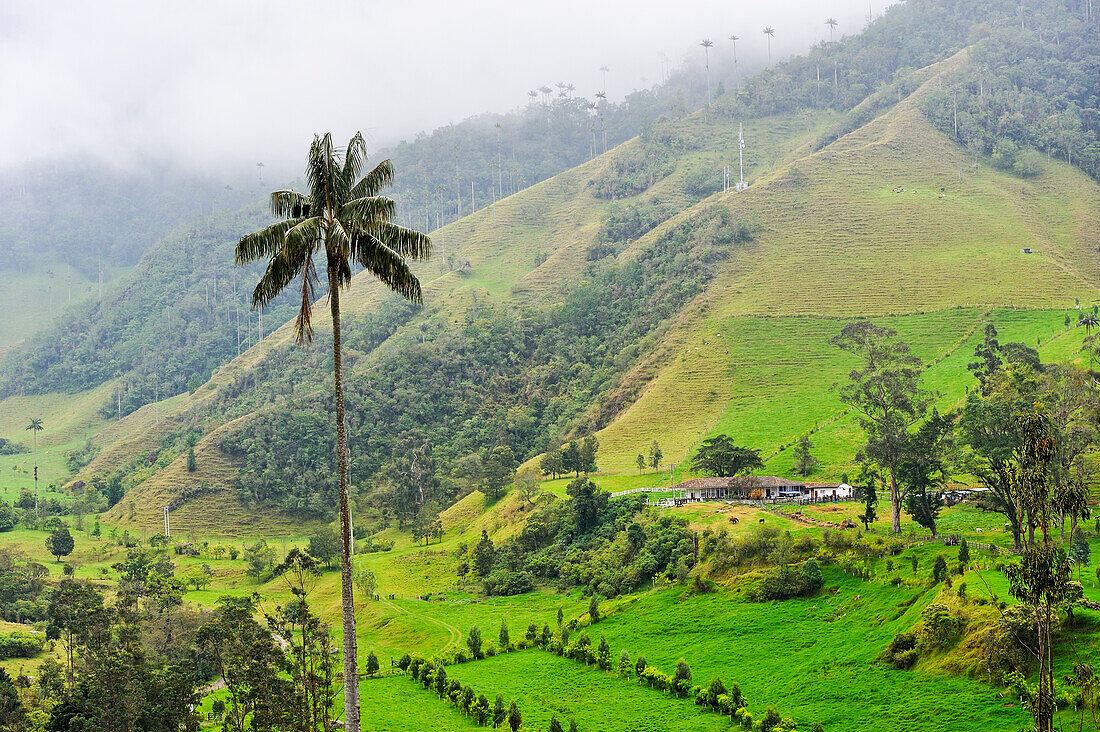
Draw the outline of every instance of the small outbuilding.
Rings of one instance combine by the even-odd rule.
[[[849,484],[842,482],[837,483],[807,483],[807,494],[804,496],[813,500],[846,500],[851,498],[853,489]]]

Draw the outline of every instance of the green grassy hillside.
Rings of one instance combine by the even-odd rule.
[[[397,319],[376,342],[350,337],[348,383],[369,385],[376,398],[409,389],[379,371],[401,372],[412,358],[440,356],[415,347],[446,335],[499,326],[486,318],[508,312],[526,320],[575,305],[569,294],[662,251],[660,256],[697,263],[700,273],[669,316],[644,325],[619,351],[556,354],[562,380],[550,409],[503,401],[509,415],[478,414],[473,403],[453,417],[455,426],[499,419],[495,440],[511,441],[522,459],[533,459],[555,439],[596,431],[601,443],[599,467],[609,487],[642,485],[659,477],[637,475],[633,458],[658,439],[669,462],[683,463],[701,439],[722,431],[763,451],[770,473],[791,469],[790,444],[810,433],[824,479],[850,471],[859,435],[831,389],[851,365],[828,341],[850,317],[872,317],[897,329],[929,366],[926,382],[946,409],[959,402],[973,382],[965,367],[984,323],[994,322],[1007,340],[1037,345],[1047,360],[1075,359],[1081,333],[1063,327],[1066,314],[1100,299],[1100,266],[1091,250],[1100,230],[1100,187],[1069,164],[1043,160],[1039,174],[1024,180],[988,166],[935,129],[920,108],[942,79],[967,64],[966,51],[909,75],[894,101],[849,113],[815,112],[742,119],[732,116],[736,104],[723,100],[709,113],[658,122],[638,138],[433,233],[438,256],[417,268],[425,289],[425,308]],[[280,382],[293,349],[288,326],[214,372],[208,383],[163,405],[157,421],[149,404],[97,434],[102,450],[78,478],[124,473],[129,493],[109,519],[151,528],[159,524],[160,506],[179,503],[182,526],[216,513],[227,536],[285,529],[291,519],[264,507],[236,505],[234,482],[243,460],[225,452],[225,442],[289,408],[315,410],[328,389],[324,310],[317,309],[319,345],[295,360],[306,369],[290,384]],[[343,302],[348,323],[369,323],[390,305],[377,284],[358,276]],[[745,123],[747,191],[717,193],[720,167],[736,162],[736,128]],[[392,439],[409,430],[436,428],[437,411],[403,413],[397,426],[385,421],[363,439]],[[747,242],[716,246],[713,221],[738,221],[749,233]],[[438,363],[441,392],[462,392],[463,363]],[[499,369],[516,377],[508,389],[523,388],[525,369],[536,374],[550,364],[511,362]],[[193,473],[183,470],[184,436],[197,435],[198,468]],[[386,454],[374,453],[356,481],[373,487]],[[445,432],[433,436],[450,461],[461,457]],[[614,225],[635,215],[650,222],[616,235]],[[601,328],[597,315],[593,341],[618,336]],[[466,451],[490,447],[483,433]],[[602,363],[583,363],[588,353],[598,353]]]
[[[26,339],[50,325],[72,305],[77,306],[98,296],[99,288],[98,275],[91,275],[62,261],[48,259],[26,263],[22,270],[8,272],[0,280],[0,301],[12,304],[0,325],[0,360]],[[109,287],[112,281],[124,276],[129,269],[124,267],[107,267],[104,271],[105,286]]]
[[[929,123],[918,109],[922,95],[965,58],[961,55],[921,72],[914,92],[863,126],[814,153],[811,143],[844,121],[830,114],[746,120],[749,189],[697,198],[700,176],[735,158],[734,119],[700,113],[659,127],[672,157],[668,173],[637,194],[611,202],[595,195],[609,174],[654,146],[645,136],[433,233],[439,257],[418,268],[425,285],[426,309],[350,367],[351,383],[417,339],[417,324],[434,317],[458,325],[488,305],[543,309],[556,307],[573,281],[593,276],[588,255],[610,218],[628,210],[659,210],[673,215],[626,246],[612,261],[629,262],[685,222],[722,212],[751,226],[753,241],[732,249],[703,290],[637,348],[585,423],[601,428],[600,472],[621,484],[638,484],[633,458],[656,438],[669,462],[683,462],[702,438],[722,431],[763,450],[772,473],[791,469],[790,446],[803,434],[812,434],[823,480],[851,470],[859,435],[830,388],[851,368],[846,356],[826,342],[851,317],[873,317],[897,329],[929,366],[926,385],[938,391],[944,409],[960,402],[973,380],[964,368],[986,321],[1003,331],[1002,338],[1040,346],[1045,359],[1075,359],[1081,334],[1063,327],[1067,311],[1100,298],[1100,269],[1088,245],[1100,230],[1100,187],[1071,166],[1047,161],[1040,175],[1024,180],[977,163]],[[264,527],[263,510],[239,526],[233,517],[251,513],[215,504],[213,495],[229,500],[233,471],[213,434],[247,426],[251,413],[273,399],[254,383],[267,362],[291,339],[285,326],[264,344],[217,371],[209,383],[183,399],[150,430],[148,407],[114,427],[119,439],[89,466],[86,475],[133,469],[134,456],[154,448],[172,433],[195,428],[203,434],[199,472],[179,477],[179,464],[160,475],[136,474],[136,487],[110,518],[157,524],[159,507],[192,482],[216,489],[188,501],[182,522],[216,508],[229,535]],[[344,302],[350,318],[373,312],[383,300],[377,284],[358,278]],[[323,394],[328,376],[320,368],[313,388]]]
[[[605,219],[622,204],[585,193],[619,155],[630,155],[640,141],[633,141],[578,168],[520,192],[493,206],[433,233],[439,257],[417,268],[425,289],[425,317],[440,317],[455,323],[486,303],[513,304],[531,308],[554,306],[570,282],[577,280],[585,268],[587,251]],[[233,518],[247,511],[228,511],[212,502],[211,495],[226,495],[233,473],[207,467],[228,464],[226,455],[218,456],[214,431],[221,428],[212,413],[225,414],[224,406],[231,403],[236,422],[223,428],[230,431],[248,421],[251,410],[273,399],[264,389],[249,388],[242,396],[242,385],[253,385],[261,369],[275,367],[270,358],[291,345],[291,329],[284,325],[260,345],[215,372],[208,384],[162,408],[160,424],[152,424],[152,404],[142,408],[113,427],[103,452],[79,475],[84,478],[121,471],[132,475],[135,487],[110,515],[111,520],[134,521],[147,528],[158,526],[160,507],[171,498],[164,488],[206,483],[217,490],[188,502],[180,521],[198,520],[211,511],[224,518],[224,534],[235,535],[254,532],[270,512],[256,511],[248,521],[238,526]],[[685,176],[729,157],[735,144],[728,135],[728,123],[703,123],[699,115],[671,125],[687,152],[675,161],[671,172],[642,195],[643,200],[659,200],[671,211],[690,205],[691,197],[683,190]],[[826,115],[815,128],[797,117],[757,120],[748,126],[762,143],[749,159],[749,170],[766,170],[794,157],[830,119]],[[178,468],[166,468],[163,476],[135,466],[135,457],[159,448],[172,435],[194,428],[203,434],[197,472],[177,478]],[[347,319],[370,313],[383,301],[379,285],[358,277],[342,300]],[[349,382],[370,371],[377,359],[402,348],[411,333],[416,333],[414,322],[350,367]],[[320,369],[313,384],[301,384],[307,393],[328,390],[326,372]],[[326,312],[318,307],[315,320],[320,339],[325,339]],[[283,519],[274,517],[269,528],[279,527]]]
[[[733,434],[769,455],[768,469],[782,472],[792,464],[779,453],[801,435],[814,430],[827,478],[849,470],[858,439],[829,386],[845,377],[850,362],[826,341],[851,317],[871,317],[898,330],[930,367],[926,385],[943,392],[942,406],[957,402],[973,382],[965,367],[984,322],[991,321],[1006,332],[1002,338],[1039,346],[1046,360],[1077,359],[1083,333],[1064,329],[1064,315],[1080,302],[1090,305],[1100,299],[1100,267],[1091,249],[1100,229],[1100,187],[1068,165],[1051,162],[1036,179],[1022,180],[974,163],[920,114],[916,105],[938,77],[889,112],[829,146],[766,175],[745,192],[716,195],[699,206],[723,207],[761,227],[754,243],[735,252],[727,269],[685,310],[659,350],[636,371],[648,384],[639,398],[599,435],[603,452],[600,467],[611,473],[630,472],[635,456],[657,438],[671,462],[681,462],[701,439],[720,432]]]

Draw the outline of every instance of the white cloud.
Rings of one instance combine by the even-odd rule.
[[[504,111],[526,102],[526,90],[559,81],[574,82],[579,93],[590,95],[601,86],[600,66],[608,65],[607,90],[613,99],[659,76],[661,52],[680,63],[704,36],[720,44],[731,32],[742,36],[739,53],[764,53],[764,24],[776,26],[775,55],[797,52],[826,36],[825,16],[840,18],[842,31],[855,32],[867,17],[865,0],[836,0],[827,7],[814,0],[780,0],[767,4],[745,0],[702,0],[673,4],[666,1],[591,0],[456,2],[417,0],[402,2],[283,1],[95,2],[0,2],[0,138],[0,167],[63,154],[90,154],[125,164],[150,157],[169,157],[196,168],[229,170],[263,161],[276,172],[296,170],[299,155],[315,131],[330,130],[344,138],[358,128],[380,145],[483,111]],[[880,12],[888,0],[873,0],[874,11]]]

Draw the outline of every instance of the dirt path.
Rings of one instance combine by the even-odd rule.
[[[211,683],[199,688],[197,692],[200,698],[204,697],[208,695],[222,690],[226,688],[226,683],[223,677],[219,677]]]
[[[420,618],[438,626],[447,631],[450,636],[448,642],[437,652],[441,654],[454,646],[458,646],[461,640],[462,636],[461,632],[455,627],[443,621],[423,613],[415,612],[397,605],[388,599],[382,599],[380,602],[398,612],[404,613],[412,617]]]

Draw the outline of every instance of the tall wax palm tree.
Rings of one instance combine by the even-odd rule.
[[[772,58],[771,55],[771,40],[774,36],[775,32],[772,27],[768,26],[763,29],[763,33],[767,36],[768,54],[769,66]]]
[[[1078,323],[1078,327],[1085,327],[1086,331],[1086,338],[1091,334],[1091,329],[1100,326],[1100,320],[1096,315],[1089,313],[1080,316]]]
[[[707,83],[707,105],[709,106],[711,102],[711,83],[709,69],[709,49],[713,47],[713,42],[708,39],[703,39],[699,45],[704,48],[705,54],[705,63]]]
[[[607,134],[606,121],[604,118],[604,113],[606,106],[606,93],[602,91],[595,94],[596,98],[599,100],[596,105],[598,123],[602,132],[603,144],[603,152],[607,152]]]
[[[728,39],[733,43],[733,55],[735,75],[735,79],[737,84],[737,88],[740,89],[740,78],[736,48],[736,43],[740,38],[736,34],[728,36]]]
[[[602,91],[606,96],[606,76],[610,69],[606,66],[602,66],[598,69],[602,72]]]
[[[363,137],[357,132],[343,152],[334,148],[330,133],[314,137],[307,164],[308,193],[281,190],[271,193],[271,210],[281,221],[241,238],[235,250],[236,264],[267,260],[267,269],[253,291],[253,307],[264,307],[295,280],[300,280],[301,305],[294,327],[299,344],[312,339],[312,304],[319,279],[314,260],[322,254],[327,276],[333,331],[336,448],[341,546],[341,584],[344,658],[345,730],[360,731],[357,655],[351,561],[352,549],[348,487],[348,454],[342,367],[340,292],[351,284],[353,264],[358,264],[392,290],[415,302],[422,301],[421,286],[406,260],[425,260],[431,253],[431,243],[427,235],[393,224],[395,205],[392,199],[380,195],[381,190],[392,182],[394,171],[388,159],[364,174],[367,155]]]
[[[825,22],[826,25],[829,26],[830,32],[830,42],[833,41],[833,37],[835,29],[838,25],[838,21],[834,18],[828,18]]]
[[[37,434],[44,429],[41,418],[32,418],[26,430],[32,431],[34,439],[34,477],[35,499],[35,515],[37,519],[39,515],[38,486],[37,446]]]

